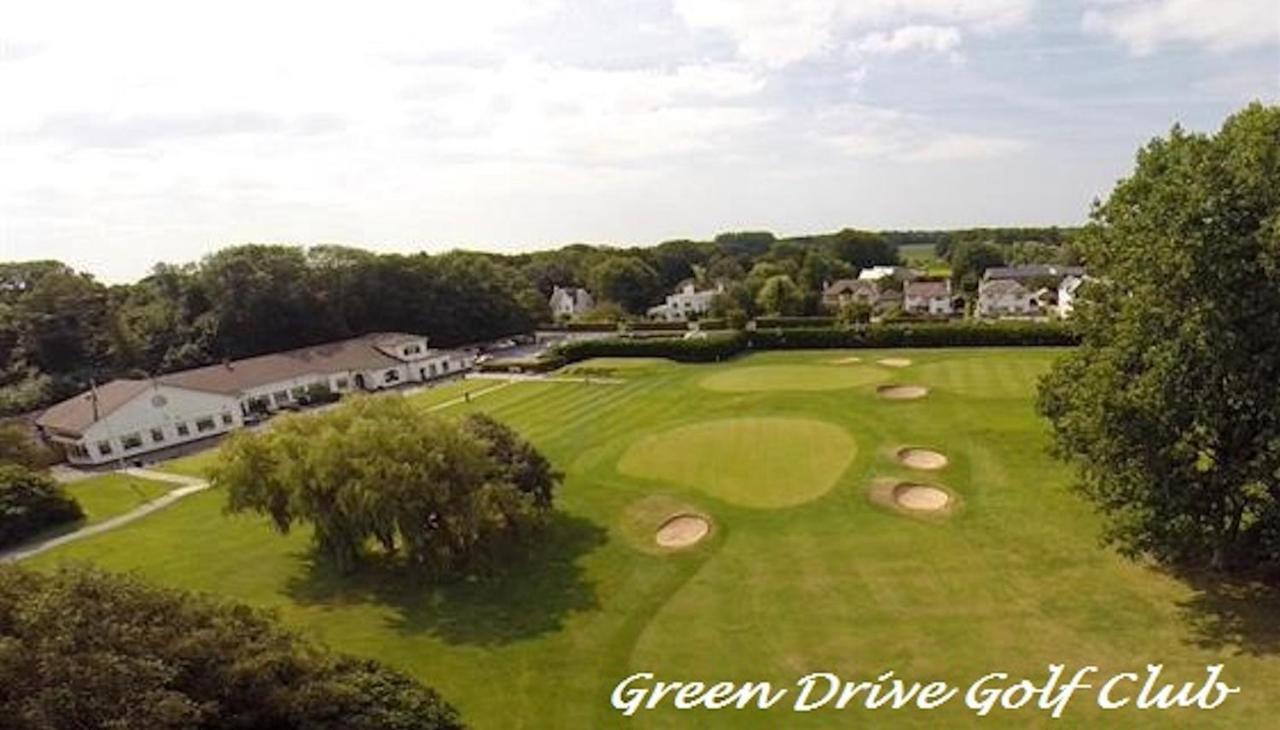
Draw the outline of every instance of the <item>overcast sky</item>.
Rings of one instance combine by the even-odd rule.
[[[1265,0],[471,0],[458,2],[60,2],[0,4],[0,259],[58,258],[113,282],[136,279],[158,261],[186,262],[231,243],[347,243],[385,251],[476,249],[512,252],[579,241],[638,245],[746,228],[805,234],[844,227],[925,228],[1007,224],[1075,224],[1130,166],[1137,146],[1176,123],[1206,131],[1250,99],[1280,99],[1280,2]]]

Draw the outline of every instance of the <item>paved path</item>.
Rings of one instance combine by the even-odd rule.
[[[127,468],[119,472],[136,477],[179,485],[175,489],[130,511],[71,532],[0,551],[0,562],[15,562],[28,558],[59,546],[118,528],[166,507],[183,498],[206,489],[212,486],[205,480],[139,468]]]

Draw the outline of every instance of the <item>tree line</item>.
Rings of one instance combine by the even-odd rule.
[[[922,234],[845,230],[830,234],[783,238],[766,231],[723,233],[708,241],[672,240],[650,247],[618,248],[577,244],[554,250],[508,255],[456,251],[443,254],[382,254],[336,245],[305,247],[251,244],[226,248],[188,265],[160,264],[138,282],[109,286],[58,261],[0,262],[0,416],[23,413],[84,390],[91,378],[137,377],[330,341],[374,331],[398,330],[425,333],[440,347],[482,341],[524,331],[551,318],[547,300],[554,286],[585,286],[600,303],[596,318],[640,316],[683,280],[728,283],[729,290],[719,303],[720,314],[812,314],[818,311],[822,285],[871,265],[899,263],[897,246]],[[983,229],[994,241],[1040,234],[1048,241],[1058,234],[1037,229]],[[969,241],[970,232],[944,232],[945,238]]]

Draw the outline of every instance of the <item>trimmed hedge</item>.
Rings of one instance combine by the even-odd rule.
[[[566,322],[557,324],[550,324],[539,328],[540,330],[549,331],[586,332],[612,332],[617,331],[618,327],[617,323],[611,322]]]
[[[757,349],[909,348],[962,347],[1070,346],[1078,344],[1080,338],[1067,324],[1053,322],[983,323],[928,323],[922,322],[875,325],[849,329],[791,329],[759,330],[749,334],[748,348]]]
[[[612,338],[589,340],[566,343],[557,347],[555,353],[566,363],[601,357],[643,357],[666,358],[682,362],[712,362],[728,358],[742,351],[746,345],[746,336],[740,332],[712,334],[702,338],[685,339],[681,338]]]
[[[837,320],[833,317],[821,316],[778,316],[774,317],[760,317],[755,320],[757,329],[788,328],[827,328],[835,326]]]
[[[682,321],[678,322],[650,321],[638,321],[626,323],[626,329],[633,331],[663,331],[667,332],[676,331],[683,332],[689,329],[688,324]]]
[[[709,334],[706,338],[608,338],[568,343],[558,346],[554,352],[563,364],[598,357],[649,357],[666,358],[682,362],[711,362],[729,358],[745,350],[800,349],[981,347],[1068,346],[1078,344],[1079,337],[1067,324],[1052,322],[1020,322],[1016,323],[922,323],[874,325],[853,329],[813,328],[778,329]]]

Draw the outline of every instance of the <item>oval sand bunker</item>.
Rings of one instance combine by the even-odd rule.
[[[880,365],[891,367],[900,368],[911,366],[912,362],[910,359],[905,358],[884,358],[877,361]]]
[[[901,484],[894,488],[893,497],[898,506],[911,511],[933,512],[945,509],[950,501],[950,496],[944,491],[935,487],[915,484]]]
[[[922,386],[910,385],[886,385],[877,388],[877,394],[883,398],[893,400],[907,400],[923,398],[928,392],[927,388]]]
[[[710,531],[710,524],[706,517],[694,514],[679,514],[670,518],[660,526],[655,535],[655,541],[660,547],[669,548],[679,548],[690,547],[705,538]]]
[[[938,452],[921,448],[909,447],[898,450],[896,456],[898,461],[909,468],[923,470],[935,470],[945,468],[949,463],[947,457]]]

